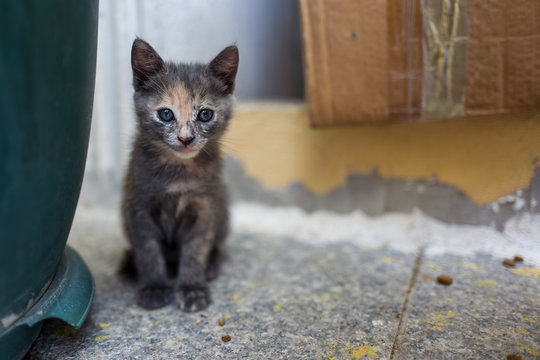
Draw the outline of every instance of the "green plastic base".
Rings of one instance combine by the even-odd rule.
[[[44,320],[51,318],[61,319],[76,328],[80,328],[87,316],[93,300],[95,289],[95,285],[92,276],[82,258],[71,247],[67,245],[57,271],[49,287],[40,299],[24,314],[0,336],[0,353],[2,359],[19,359],[24,356],[38,335]]]

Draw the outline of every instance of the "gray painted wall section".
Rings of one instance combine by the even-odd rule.
[[[415,209],[419,209],[429,216],[448,223],[475,225],[487,225],[502,230],[507,220],[517,214],[532,212],[540,212],[540,180],[540,167],[537,167],[529,188],[521,190],[519,194],[510,194],[496,203],[478,207],[465,193],[454,186],[438,183],[436,179],[428,180],[417,180],[393,178],[387,179],[382,178],[375,172],[365,175],[354,174],[349,176],[345,185],[322,195],[313,194],[304,185],[296,183],[283,190],[264,189],[258,181],[247,176],[239,162],[229,157],[226,162],[225,178],[233,201],[254,201],[279,206],[298,206],[309,212],[323,210],[345,213],[357,210],[361,210],[370,216],[379,216],[387,212],[411,212]]]

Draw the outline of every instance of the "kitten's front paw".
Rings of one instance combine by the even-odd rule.
[[[142,307],[149,310],[156,309],[160,308],[173,302],[174,298],[174,291],[172,287],[165,285],[150,285],[144,287],[140,289],[137,298],[137,303]]]
[[[204,286],[190,285],[184,285],[179,288],[180,302],[180,309],[185,312],[195,312],[200,311],[205,309],[209,306],[210,302],[210,294],[208,288]]]

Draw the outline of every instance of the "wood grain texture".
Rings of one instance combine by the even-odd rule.
[[[467,67],[466,115],[481,115],[534,110],[540,109],[540,51],[538,50],[540,42],[540,2],[536,0],[471,0],[470,9],[469,37]]]
[[[302,16],[304,56],[304,63],[306,95],[309,106],[309,112],[313,125],[324,125],[327,121],[330,125],[333,117],[330,95],[328,89],[328,65],[326,56],[327,52],[326,47],[326,35],[324,31],[324,0],[300,0]]]
[[[389,112],[388,54],[387,47],[387,4],[385,0],[365,0],[349,1],[327,0],[301,0],[301,6],[304,34],[304,53],[306,86],[312,126],[339,125],[389,121]]]
[[[422,73],[423,69],[422,48],[422,17],[420,0],[405,0],[401,1],[387,1],[388,31],[388,45],[389,97],[390,115],[393,120],[410,120],[416,118],[420,115],[422,94]]]

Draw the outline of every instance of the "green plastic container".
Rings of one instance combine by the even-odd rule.
[[[97,42],[98,0],[1,0],[0,8],[0,359],[19,359],[25,354],[38,334],[44,319],[53,317],[62,319],[76,327],[80,327],[88,312],[94,295],[94,282],[84,262],[66,243],[79,195],[87,152],[93,99]]]

